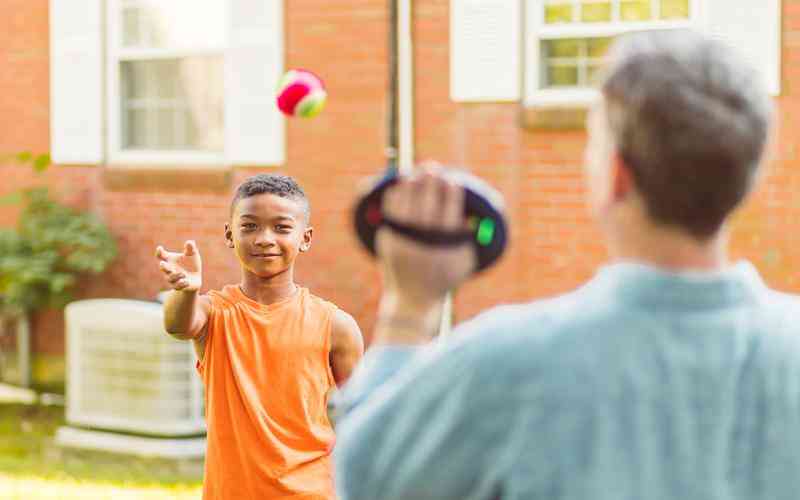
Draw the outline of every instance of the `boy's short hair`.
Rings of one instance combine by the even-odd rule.
[[[230,206],[230,214],[232,216],[237,203],[243,199],[262,194],[271,194],[301,202],[303,206],[306,222],[310,221],[310,203],[305,193],[298,183],[290,176],[278,174],[258,174],[248,178],[239,185],[236,190]]]
[[[772,102],[758,73],[732,49],[689,30],[676,30],[639,33],[622,37],[613,45],[601,87],[605,100],[609,126],[618,154],[631,171],[637,188],[643,197],[650,216],[657,223],[679,227],[698,239],[705,240],[717,233],[727,217],[750,191],[767,142],[772,112]]]

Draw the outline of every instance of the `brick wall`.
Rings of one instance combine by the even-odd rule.
[[[523,130],[519,125],[517,104],[457,104],[449,101],[449,0],[416,0],[415,5],[415,45],[416,141],[418,157],[465,165],[501,190],[506,196],[511,217],[512,243],[502,263],[462,289],[456,299],[456,317],[461,320],[496,303],[529,299],[567,291],[587,279],[606,256],[600,235],[588,219],[583,201],[581,165],[585,133]],[[369,335],[379,289],[377,268],[359,247],[350,228],[350,211],[360,179],[382,168],[385,137],[386,19],[385,2],[374,0],[339,0],[333,10],[328,1],[287,2],[287,67],[310,67],[325,77],[331,97],[326,111],[314,120],[288,122],[288,162],[280,171],[295,176],[310,195],[315,236],[312,252],[299,259],[297,280],[354,315]],[[238,265],[223,241],[222,227],[226,217],[230,189],[249,174],[275,169],[236,169],[226,187],[182,189],[173,182],[140,186],[109,181],[109,172],[94,166],[58,166],[39,178],[19,167],[5,165],[0,194],[33,183],[46,183],[71,205],[95,211],[109,224],[119,244],[120,257],[106,275],[85,284],[80,295],[151,299],[162,286],[152,253],[157,244],[178,248],[185,239],[196,238],[204,259],[206,287],[216,288],[238,279]],[[753,260],[774,287],[798,291],[798,235],[800,204],[793,195],[800,187],[799,163],[793,133],[800,119],[797,87],[800,83],[800,0],[784,0],[784,93],[778,100],[780,129],[766,184],[735,220],[734,254]],[[47,0],[6,0],[0,8],[0,58],[5,64],[0,76],[0,152],[45,151],[49,148],[48,23]],[[37,351],[63,352],[63,325],[59,311],[38,314],[34,325]],[[8,208],[0,209],[0,225],[12,225],[17,214]]]
[[[588,278],[607,257],[599,232],[591,225],[583,200],[581,163],[586,134],[527,130],[519,127],[519,107],[515,104],[457,104],[450,101],[447,70],[449,66],[449,0],[416,0],[415,5],[417,152],[420,158],[430,157],[467,166],[502,190],[511,206],[512,242],[509,253],[501,265],[463,288],[457,297],[457,314],[463,319],[494,303],[540,297],[570,290]],[[738,215],[734,224],[733,252],[736,257],[751,259],[773,287],[800,292],[798,277],[800,269],[800,196],[800,174],[796,135],[800,117],[800,0],[783,0],[783,93],[777,100],[779,129],[764,185]]]

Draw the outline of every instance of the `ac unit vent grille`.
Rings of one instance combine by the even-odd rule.
[[[110,300],[83,300],[67,307],[68,351],[68,420],[73,423],[113,430],[121,430],[164,435],[197,434],[205,430],[202,416],[202,390],[199,379],[194,370],[195,356],[191,342],[179,341],[168,336],[163,329],[161,307],[157,304],[136,301]]]

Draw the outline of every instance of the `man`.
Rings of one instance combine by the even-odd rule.
[[[343,500],[592,499],[797,499],[800,483],[800,301],[768,289],[749,262],[728,262],[728,219],[756,184],[771,122],[771,102],[753,70],[723,46],[688,31],[644,33],[623,38],[612,48],[599,100],[590,112],[586,162],[588,202],[608,244],[611,260],[585,287],[557,299],[491,310],[458,330],[452,343],[423,347],[436,330],[436,318],[445,292],[468,278],[476,260],[469,246],[430,249],[383,228],[378,242],[386,277],[373,346],[346,388],[335,456],[338,491]],[[446,231],[462,228],[462,191],[431,170],[407,179],[387,194],[384,211],[398,221]]]

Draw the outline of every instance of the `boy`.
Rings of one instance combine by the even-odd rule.
[[[326,414],[327,392],[347,379],[363,353],[362,333],[353,318],[332,304],[314,296],[293,282],[294,263],[298,254],[309,250],[313,233],[309,223],[309,203],[302,189],[292,178],[279,175],[254,175],[240,185],[233,198],[229,223],[224,226],[227,246],[235,251],[241,267],[242,282],[201,296],[201,259],[194,241],[186,242],[183,253],[167,252],[161,245],[156,249],[160,269],[172,290],[164,304],[166,332],[177,338],[193,341],[199,359],[198,366],[205,388],[208,440],[203,497],[207,500],[277,499],[318,500],[334,498],[330,458],[335,436]]]

